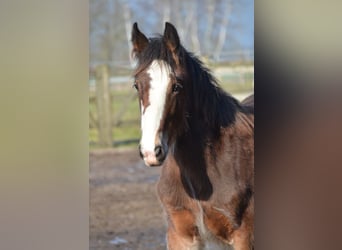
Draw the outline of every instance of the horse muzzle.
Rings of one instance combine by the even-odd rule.
[[[146,165],[151,167],[156,166],[160,166],[164,161],[166,157],[167,153],[167,149],[161,145],[157,145],[156,147],[155,145],[154,151],[144,150],[140,145],[139,148],[140,156],[144,161]]]

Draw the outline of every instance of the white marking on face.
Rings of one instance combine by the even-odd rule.
[[[147,71],[151,79],[150,81],[149,98],[149,105],[146,107],[144,107],[141,102],[141,108],[142,112],[141,123],[142,135],[141,142],[141,146],[142,152],[154,152],[155,144],[155,140],[157,133],[162,117],[164,111],[164,107],[166,98],[167,88],[170,81],[170,66],[164,62],[159,60],[155,60],[149,67]]]

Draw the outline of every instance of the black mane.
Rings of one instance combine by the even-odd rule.
[[[193,84],[193,91],[192,100],[195,111],[198,115],[198,119],[202,120],[208,128],[212,129],[216,133],[222,127],[226,127],[235,122],[235,115],[237,111],[242,111],[242,107],[238,101],[220,87],[216,79],[212,74],[210,70],[204,66],[202,62],[195,56],[184,49],[184,55],[185,63]]]
[[[217,81],[208,68],[206,68],[200,60],[193,54],[189,52],[183,47],[179,46],[177,53],[180,65],[185,68],[188,79],[185,84],[190,84],[190,90],[188,101],[188,106],[191,110],[187,110],[189,123],[196,123],[200,122],[202,131],[209,131],[213,135],[219,135],[220,129],[222,127],[226,127],[235,122],[236,112],[240,111],[248,114],[248,110],[240,104],[237,100],[227,93],[218,85]],[[150,38],[148,46],[141,53],[134,55],[138,60],[138,64],[134,74],[135,76],[145,69],[155,60],[161,60],[166,62],[173,68],[175,68],[177,64],[172,53],[168,48],[161,35],[154,38]]]

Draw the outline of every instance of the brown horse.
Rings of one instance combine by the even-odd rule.
[[[137,89],[140,103],[142,135],[139,148],[141,156],[147,166],[162,166],[161,176],[157,186],[158,194],[165,212],[168,226],[167,235],[167,245],[169,250],[197,249],[253,249],[254,203],[254,96],[247,98],[245,104],[239,102],[220,88],[208,69],[204,67],[197,57],[190,53],[181,45],[176,29],[170,23],[166,23],[164,35],[148,39],[140,30],[135,22],[132,32],[133,53],[138,63],[134,74],[135,82],[133,86]]]

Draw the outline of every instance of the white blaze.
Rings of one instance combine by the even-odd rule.
[[[141,146],[142,152],[154,152],[155,144],[155,140],[157,133],[162,117],[165,103],[168,84],[170,80],[169,76],[170,72],[170,67],[164,62],[155,59],[149,67],[147,71],[151,79],[150,81],[149,98],[149,106],[145,107],[141,105],[142,112],[141,123],[142,135],[141,142]]]

